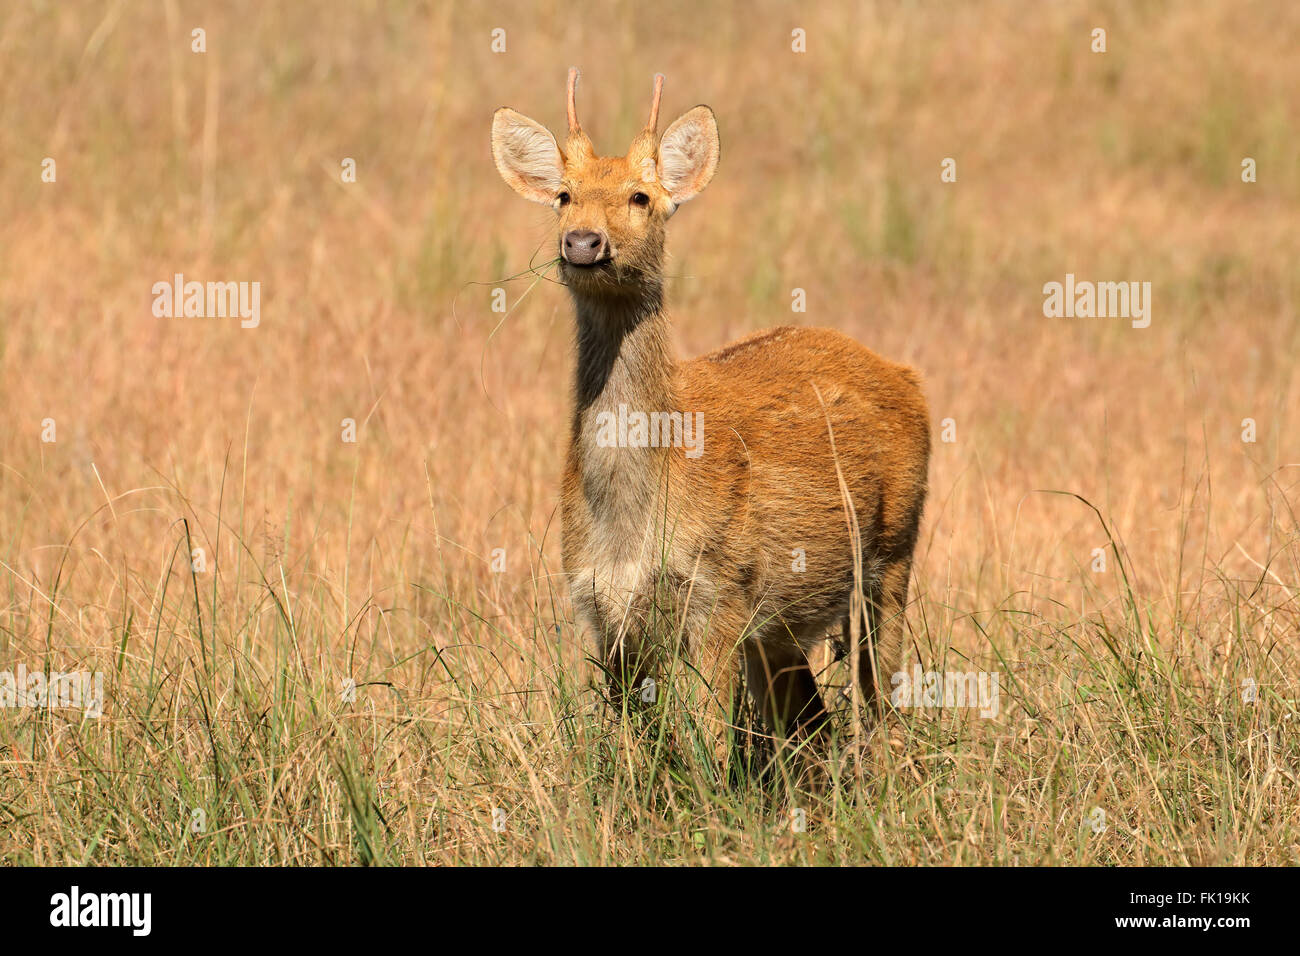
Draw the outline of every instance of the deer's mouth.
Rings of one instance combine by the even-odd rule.
[[[565,259],[560,260],[564,269],[575,274],[595,274],[612,270],[614,261],[612,257],[608,257],[589,263],[575,263]]]

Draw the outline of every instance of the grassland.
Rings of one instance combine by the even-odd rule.
[[[13,2],[0,9],[0,667],[102,672],[106,698],[100,719],[67,709],[0,709],[0,862],[86,864],[1294,864],[1300,861],[1300,376],[1300,113],[1300,11],[1288,2],[877,4],[610,4],[584,18],[570,4],[70,2]],[[522,272],[551,235],[550,212],[521,202],[498,180],[487,148],[491,110],[506,103],[558,129],[567,66],[584,68],[583,115],[599,150],[622,150],[642,120],[653,72],[666,72],[665,117],[707,101],[719,116],[724,152],[716,181],[672,220],[670,294],[680,352],[695,355],[755,329],[789,322],[834,327],[922,371],[936,423],[931,490],[908,617],[916,661],[926,668],[999,672],[1003,702],[994,720],[950,708],[905,711],[860,751],[844,731],[824,790],[805,794],[786,779],[722,778],[674,695],[625,715],[605,708],[559,574],[557,498],[573,356],[565,290]],[[1152,322],[1042,316],[1042,285],[1065,277],[1152,282]],[[261,282],[261,322],[153,316],[151,286],[180,272],[190,279]],[[939,181],[944,157],[957,160],[957,182]],[[1257,183],[1241,182],[1242,158],[1257,161]],[[1107,53],[1090,52],[1096,26],[1107,29]],[[806,290],[807,313],[791,313],[792,289]],[[193,28],[205,28],[207,53],[191,52]],[[806,30],[807,53],[790,52],[794,28]]]

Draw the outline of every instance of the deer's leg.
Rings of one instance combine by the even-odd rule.
[[[630,647],[631,642],[626,639],[611,643],[609,653],[606,659],[606,666],[619,687],[630,692],[639,686],[649,674],[648,661],[638,648]]]
[[[777,737],[790,738],[814,734],[826,721],[828,716],[806,655],[797,645],[766,644],[752,638],[746,642],[744,650],[747,686],[767,726]]]
[[[892,684],[890,678],[902,668],[906,645],[906,624],[904,615],[911,564],[910,557],[886,562],[878,578],[869,585],[866,596],[865,620],[861,629],[857,679],[866,711],[870,715],[881,714]],[[851,643],[850,619],[846,616],[843,627],[843,636],[846,646]]]
[[[688,643],[701,686],[696,713],[701,714],[701,721],[716,758],[723,767],[729,766],[741,693],[739,636],[744,622],[743,616],[726,608],[718,608],[712,615],[688,616]]]
[[[603,620],[593,614],[598,638],[598,658],[605,672],[606,682],[612,700],[618,702],[628,695],[635,695],[653,669],[653,663],[643,644],[640,634],[626,626],[620,627],[617,623]]]

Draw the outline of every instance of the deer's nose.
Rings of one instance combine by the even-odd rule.
[[[587,230],[572,230],[565,233],[562,243],[562,254],[565,260],[574,265],[592,265],[606,257],[608,246],[607,236],[602,232]]]

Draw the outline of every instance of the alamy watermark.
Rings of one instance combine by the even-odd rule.
[[[239,317],[241,328],[256,328],[260,322],[260,282],[236,281],[203,283],[196,281],[186,282],[182,273],[176,273],[171,281],[162,280],[154,283],[151,290],[154,296],[152,310],[154,317],[165,318],[187,317],[212,318]]]
[[[115,893],[103,892],[81,892],[79,885],[72,885],[68,892],[53,894],[50,899],[51,910],[49,922],[52,927],[61,928],[94,927],[117,927],[130,928],[134,937],[150,936],[152,899],[150,892]]]
[[[654,447],[682,447],[687,458],[698,458],[703,454],[704,429],[702,412],[656,412],[630,411],[626,404],[620,403],[617,413],[603,410],[596,416],[596,442],[599,447],[639,448]]]
[[[1151,322],[1151,282],[1108,282],[1076,281],[1074,273],[1067,273],[1064,282],[1049,281],[1041,288],[1044,296],[1043,315],[1049,318],[1069,317],[1092,318],[1131,318],[1132,328],[1147,328]]]
[[[999,674],[995,672],[950,672],[922,671],[919,665],[915,665],[911,672],[901,671],[894,673],[891,678],[892,687],[891,702],[897,708],[978,708],[982,718],[996,717],[999,711]]]
[[[0,670],[0,708],[80,709],[86,717],[98,718],[103,715],[104,694],[102,673],[85,671],[63,672],[38,670],[29,673],[25,664],[19,664],[16,672]]]

